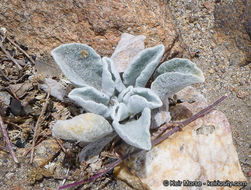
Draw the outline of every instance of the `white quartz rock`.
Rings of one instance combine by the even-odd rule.
[[[140,184],[150,190],[170,190],[175,189],[180,190],[201,189],[205,190],[210,189],[214,189],[218,190],[223,189],[231,189],[228,187],[211,187],[202,184],[202,187],[191,187],[182,185],[174,188],[174,186],[163,186],[163,180],[174,180],[183,182],[185,180],[204,182],[207,184],[207,180],[212,181],[216,180],[225,181],[247,181],[241,169],[239,162],[237,153],[232,140],[231,128],[224,114],[219,111],[212,111],[207,115],[196,120],[159,144],[155,146],[149,151],[144,151],[134,156],[127,162],[122,165],[114,170],[117,177],[131,185],[138,184],[137,180],[140,179]],[[207,105],[204,97],[190,87],[179,92],[179,97],[187,98],[189,102],[181,103],[194,114]],[[131,175],[135,177],[135,181],[129,180],[127,179],[134,179],[128,177],[125,173],[126,168],[130,168]],[[231,190],[241,189],[238,186],[232,186]]]
[[[96,140],[101,138],[111,133],[113,130],[112,126],[109,123],[105,118],[99,115],[92,113],[85,113],[87,114],[82,114],[68,120],[58,120],[54,126],[52,130],[52,135],[55,137],[60,138],[66,140],[74,140],[87,143],[96,141]]]

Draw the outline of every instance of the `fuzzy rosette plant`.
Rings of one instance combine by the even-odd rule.
[[[89,112],[101,115],[107,119],[112,125],[117,134],[127,143],[138,148],[147,150],[151,149],[150,127],[151,123],[151,110],[159,108],[163,105],[162,100],[172,96],[181,89],[192,84],[205,81],[203,75],[200,69],[192,62],[186,59],[175,58],[163,63],[157,68],[164,53],[164,46],[160,45],[142,50],[132,59],[127,68],[122,74],[117,71],[116,65],[111,58],[105,57],[101,58],[91,47],[85,44],[72,43],[62,45],[54,49],[52,52],[53,57],[65,76],[77,87],[70,92],[68,97]],[[153,76],[153,81],[150,88],[145,87],[151,76]]]

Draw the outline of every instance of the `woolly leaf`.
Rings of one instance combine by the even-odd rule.
[[[193,75],[199,79],[200,79],[200,82],[204,82],[204,80],[205,80],[202,72],[196,65],[196,64],[187,59],[179,58],[175,58],[161,64],[158,68],[154,74],[154,78],[157,78],[158,76],[167,72],[177,72],[186,74],[190,74]]]
[[[49,78],[45,78],[45,84],[43,84],[42,83],[41,88],[47,92],[48,92],[48,85],[50,90],[50,95],[57,98],[58,100],[63,101],[63,99],[66,93],[66,87],[64,87],[61,83],[56,81],[56,80]]]
[[[123,81],[126,86],[133,85],[136,87],[144,87],[150,78],[153,73],[155,69],[158,65],[164,53],[164,47],[163,45],[159,45],[154,47],[145,49],[138,53],[132,61],[125,72],[123,74]]]
[[[116,69],[117,67],[118,72],[124,72],[126,69],[128,65],[136,55],[138,53],[142,50],[144,49],[144,41],[146,37],[143,35],[134,36],[130,34],[126,33],[123,33],[121,36],[120,40],[114,52],[111,57],[111,58],[115,64]]]
[[[193,84],[196,83],[202,82],[202,79],[200,78],[196,75],[183,73],[175,72],[168,72],[158,76],[153,82],[151,85],[151,89],[162,99],[168,97],[172,97],[175,93],[179,91],[185,87]]]
[[[72,90],[69,94],[69,98],[76,102],[77,104],[81,106],[86,110],[90,112],[96,113],[97,114],[105,116],[103,117],[108,117],[109,115],[109,111],[108,106],[107,106],[109,102],[109,98],[108,96],[92,87],[83,87],[81,88],[77,88]]]
[[[113,126],[118,135],[127,143],[131,145],[141,149],[150,150],[151,148],[151,139],[149,129],[150,129],[151,117],[150,109],[149,108],[145,108],[142,113],[139,119],[138,120],[134,120],[134,119],[128,121],[124,124],[120,124],[119,121],[115,120],[113,122]]]
[[[102,82],[102,86],[103,92],[107,94],[107,95],[111,97],[114,93],[115,89],[119,92],[126,88],[125,87],[121,80],[120,76],[115,67],[111,59],[106,57],[104,57],[103,59],[102,57],[103,65]]]
[[[160,99],[152,90],[145,88],[140,87],[134,88],[131,86],[130,86],[121,92],[118,98],[118,101],[123,102],[127,105],[127,109],[128,109],[130,115],[132,114],[136,114],[140,112],[146,107],[150,108],[151,109],[157,108],[161,106],[162,106],[162,102]]]
[[[101,59],[99,55],[90,47],[88,45],[76,43],[72,43],[70,44],[64,44],[54,49],[51,53],[54,59],[66,77],[74,84],[78,86],[91,86],[100,90],[102,86],[102,68]]]
[[[131,114],[136,114],[140,112],[146,107],[147,107],[151,109],[157,108],[162,106],[162,102],[158,96],[152,91],[149,89],[138,87],[133,89],[132,88],[132,93],[129,94],[131,95],[127,97],[126,95],[124,98],[124,102],[126,102],[128,106],[128,108]]]
[[[121,103],[117,104],[117,105],[113,107],[111,115],[111,118],[114,120],[121,121],[129,117],[130,116],[129,111],[127,107],[124,103]]]
[[[132,93],[133,86],[129,86],[121,92],[118,97],[118,101],[121,101],[119,102],[123,101],[124,98]]]

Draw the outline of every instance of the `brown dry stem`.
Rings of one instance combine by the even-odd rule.
[[[4,136],[7,144],[8,149],[13,159],[16,163],[19,163],[18,159],[16,157],[14,152],[10,141],[7,133],[6,127],[0,114],[0,123],[3,133]]]
[[[7,36],[6,35],[6,39],[12,44],[16,47],[30,60],[32,64],[35,64],[35,62],[22,48]]]
[[[34,149],[36,141],[39,135],[40,127],[42,122],[42,118],[44,115],[48,105],[49,101],[50,92],[50,88],[48,85],[48,91],[47,95],[46,100],[43,107],[38,119],[35,126],[35,130],[33,138],[31,152],[30,163],[34,162],[33,161]]]
[[[10,54],[5,48],[3,45],[3,43],[6,38],[5,34],[3,37],[2,35],[2,40],[0,42],[0,49],[2,49],[2,50],[9,59],[15,64],[16,64],[16,65],[20,71],[22,68],[17,62]]]

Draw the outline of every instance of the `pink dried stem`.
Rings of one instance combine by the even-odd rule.
[[[6,127],[0,114],[0,123],[3,133],[3,134],[5,138],[8,149],[13,159],[16,163],[20,163],[19,162],[16,157],[14,152],[10,141],[7,133]]]
[[[184,121],[179,124],[181,125],[173,127],[171,130],[162,136],[154,140],[152,140],[152,146],[159,144],[161,142],[166,139],[173,134],[180,130],[187,125],[199,118],[205,115],[211,111],[214,107],[224,100],[228,96],[223,96],[212,104],[207,107],[191,117]],[[120,159],[117,160],[111,164],[110,164],[108,168],[103,169],[103,171],[100,170],[100,172],[91,177],[90,178],[75,182],[67,185],[61,186],[58,188],[59,190],[67,188],[76,186],[81,185],[85,183],[89,183],[94,181],[98,178],[104,175],[110,171],[118,165],[122,163],[125,159],[127,159],[131,156],[136,154],[142,151],[141,149],[137,149],[131,153],[125,155]],[[170,128],[170,125],[166,125],[166,130]],[[164,131],[165,131],[165,129],[161,129]]]
[[[161,142],[171,135],[180,130],[187,125],[194,121],[200,117],[204,116],[205,115],[211,111],[212,109],[226,98],[228,97],[226,96],[222,96],[221,98],[216,101],[212,104],[207,107],[196,114],[192,116],[186,120],[182,122],[177,126],[176,126],[171,130],[167,133],[160,137],[152,141],[152,146],[153,146],[160,143]],[[167,126],[166,129],[170,128],[170,126]],[[164,131],[165,131],[165,129],[161,129]]]

